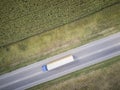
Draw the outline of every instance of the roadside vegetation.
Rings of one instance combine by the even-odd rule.
[[[49,57],[60,53],[65,51],[79,46],[87,43],[104,37],[115,33],[120,32],[120,17],[119,19],[120,13],[120,4],[118,3],[107,8],[103,9],[99,12],[97,12],[94,14],[88,16],[79,20],[73,22],[69,24],[67,24],[52,30],[35,36],[29,38],[12,44],[10,45],[4,46],[0,48],[0,74],[1,74],[14,70],[23,66],[28,65],[41,60]],[[16,35],[17,37],[17,34]]]
[[[17,41],[22,40],[31,36],[45,32],[62,25],[73,21],[84,17],[96,12],[106,7],[110,7],[109,6],[120,2],[119,0],[73,0],[39,0],[0,0],[0,46],[4,46],[5,45],[10,44]]]
[[[113,58],[98,64],[86,68],[72,73],[59,78],[42,84],[36,86],[29,89],[27,90],[119,90],[120,86],[120,67],[119,69],[120,65],[120,56],[118,56]]]

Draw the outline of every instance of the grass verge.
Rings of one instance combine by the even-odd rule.
[[[119,69],[120,65],[120,56],[116,56],[118,57],[115,57],[103,62],[86,68],[72,73],[59,78],[42,84],[36,86],[29,89],[27,90],[119,90],[120,86],[120,67]]]
[[[120,11],[120,4],[116,4],[108,8],[106,8],[102,10],[101,11],[89,16],[74,22],[60,27],[55,29],[51,31],[46,32],[24,40],[13,44],[11,45],[5,46],[0,48],[0,74],[2,74],[30,64],[41,60],[49,57],[60,53],[68,50],[79,46],[87,43],[104,37],[110,35],[114,33],[120,32],[120,17],[119,19],[120,14],[119,9]]]

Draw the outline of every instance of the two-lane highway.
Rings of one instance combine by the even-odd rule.
[[[115,56],[116,56],[120,55],[120,33],[118,33],[107,37],[90,43],[74,49],[68,51],[52,57],[48,58],[44,60],[28,66],[17,70],[10,73],[6,74],[0,76],[0,90],[21,90],[29,88],[38,84],[40,84],[48,81],[59,77],[75,71],[78,70],[82,69],[91,65],[93,65],[100,62],[104,61]],[[72,54],[74,56],[75,62],[70,63],[61,67],[55,69],[47,72],[42,72],[41,67],[43,65],[67,55],[69,55]]]

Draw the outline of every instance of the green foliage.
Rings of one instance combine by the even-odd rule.
[[[89,15],[104,8],[117,3],[120,1],[118,0],[39,0],[16,0],[0,0],[0,46],[3,46],[17,41],[22,40],[31,36],[51,30],[59,26],[73,21]]]
[[[37,61],[39,61],[49,57],[60,53],[68,50],[79,46],[87,43],[104,37],[114,33],[120,32],[120,17],[119,19],[120,14],[119,9],[120,11],[120,4],[116,4],[108,8],[106,8],[102,10],[101,11],[87,17],[81,19],[72,23],[68,24],[62,26],[47,32],[37,35],[21,41],[14,43],[10,45],[5,46],[0,48],[0,74],[2,74],[9,71],[14,70],[23,66],[28,65]],[[10,68],[7,68],[8,67]]]
[[[23,43],[19,43],[18,46],[19,49],[25,51],[27,49],[27,45]]]

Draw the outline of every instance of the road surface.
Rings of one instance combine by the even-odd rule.
[[[106,60],[113,57],[120,55],[120,33],[118,33],[107,37],[90,43],[74,49],[68,51],[52,57],[48,58],[44,60],[30,65],[19,69],[14,71],[0,76],[0,90],[23,90],[31,87],[48,81],[62,76],[67,74],[84,68],[95,64]],[[42,65],[47,64],[47,63],[55,60],[70,54],[72,54],[74,56],[75,60],[74,62],[68,64],[50,71],[46,72],[42,72],[41,67]]]

